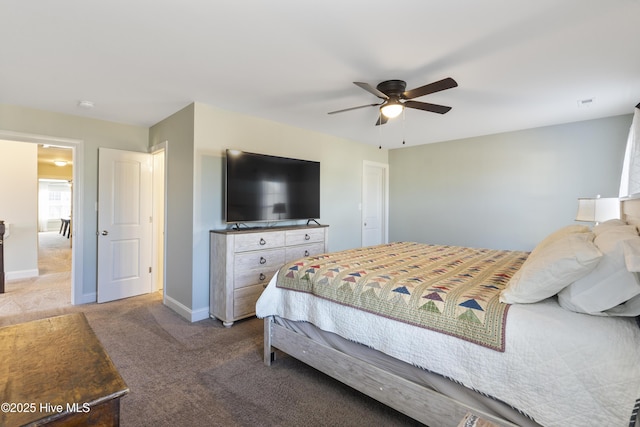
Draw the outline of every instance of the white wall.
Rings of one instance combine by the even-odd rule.
[[[390,240],[408,240],[432,243],[519,250],[530,250],[546,235],[557,228],[574,222],[578,197],[617,196],[624,151],[632,116],[626,115],[601,119],[392,150],[389,154],[390,172]]]
[[[0,208],[0,219],[10,224],[10,235],[4,242],[4,267],[7,280],[38,276],[38,206],[37,145],[24,143],[0,140],[0,193],[1,197]]]

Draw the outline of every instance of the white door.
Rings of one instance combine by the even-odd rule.
[[[145,153],[99,148],[98,205],[98,275],[97,298],[99,303],[133,296],[151,292],[151,280],[152,250],[151,246],[152,226],[151,220],[152,204],[152,155]]]
[[[386,243],[388,238],[387,227],[387,203],[388,169],[388,165],[369,162],[364,162],[363,167],[363,189],[362,212],[362,246],[368,246]]]

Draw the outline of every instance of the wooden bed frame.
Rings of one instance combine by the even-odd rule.
[[[264,318],[264,362],[268,367],[275,359],[274,347],[349,386],[414,419],[430,426],[457,426],[468,412],[500,426],[518,427],[514,423],[487,413],[399,376],[390,373],[347,354],[324,345],[275,323],[272,316]],[[640,225],[640,198],[628,198],[621,202],[621,217],[631,224]]]
[[[477,416],[500,426],[517,427],[514,423],[494,416],[448,397],[414,382],[393,374],[340,351],[324,345],[275,323],[272,315],[264,319],[264,362],[268,367],[275,359],[274,347],[314,368],[408,416],[430,426],[456,427],[468,412]]]

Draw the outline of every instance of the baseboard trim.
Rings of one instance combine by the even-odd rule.
[[[80,302],[75,304],[81,304],[96,303],[97,301],[97,293],[89,293],[87,294],[82,294],[81,297]]]
[[[170,308],[184,318],[192,323],[195,322],[209,318],[209,308],[207,307],[200,309],[194,311],[178,301],[165,294],[164,297],[164,304]]]
[[[39,276],[39,273],[38,269],[31,269],[29,270],[24,270],[5,272],[5,280],[9,281],[10,280],[14,280],[25,279]]]
[[[195,322],[207,319],[210,317],[209,314],[209,308],[207,305],[207,307],[192,311],[192,322]]]

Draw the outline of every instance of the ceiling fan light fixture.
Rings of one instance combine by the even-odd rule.
[[[394,118],[400,115],[404,109],[404,107],[401,103],[397,102],[389,102],[382,106],[380,110],[383,115],[388,118]]]

